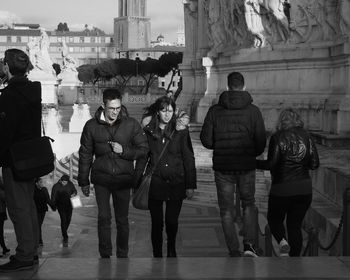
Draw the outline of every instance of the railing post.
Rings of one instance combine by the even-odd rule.
[[[350,237],[349,239],[350,231],[350,187],[346,188],[343,194],[343,202],[344,214],[343,212],[344,217],[343,224],[343,256],[350,256]]]
[[[272,235],[270,229],[268,225],[266,225],[265,228],[265,256],[270,257],[272,257]]]
[[[315,228],[311,228],[309,231],[308,235],[309,243],[309,256],[318,256],[318,235],[319,233],[317,229]]]

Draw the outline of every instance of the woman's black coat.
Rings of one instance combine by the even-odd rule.
[[[173,200],[184,199],[186,196],[186,189],[196,189],[196,175],[195,160],[191,141],[188,129],[179,130],[175,130],[171,138],[171,139],[161,137],[159,138],[155,137],[154,129],[148,125],[143,128],[147,136],[150,151],[149,154],[150,160],[146,172],[149,172],[159,156],[167,140],[170,141],[161,159],[157,165],[152,177],[149,195],[150,199],[165,200]],[[140,170],[144,170],[146,162],[145,158],[141,163],[138,161],[137,168],[140,179]]]

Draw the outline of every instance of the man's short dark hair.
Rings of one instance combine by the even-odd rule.
[[[103,91],[103,103],[106,104],[107,102],[108,101],[118,99],[121,101],[122,99],[122,95],[120,91],[118,89],[108,88]]]
[[[242,90],[244,87],[245,83],[244,78],[242,74],[238,72],[232,72],[228,75],[227,79],[227,83],[230,90],[231,89]]]
[[[9,49],[5,51],[4,62],[4,64],[7,64],[9,68],[10,73],[14,76],[24,76],[32,67],[28,56],[26,53],[19,49]]]

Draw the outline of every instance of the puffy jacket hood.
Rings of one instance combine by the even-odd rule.
[[[107,122],[101,119],[101,114],[103,114],[104,110],[105,109],[101,106],[96,110],[95,114],[95,118],[98,123],[103,124],[108,124]],[[121,120],[128,117],[129,115],[126,107],[122,105],[122,106],[117,118],[116,123],[120,122],[120,120]]]
[[[241,109],[245,108],[253,102],[253,100],[250,94],[246,91],[224,91],[220,96],[218,104],[226,109],[232,110]]]
[[[24,76],[17,77],[15,76],[9,80],[8,85],[9,88],[13,88],[17,91],[24,97],[25,97],[26,101],[33,105],[40,104],[41,104],[41,86],[40,82],[33,82],[28,80],[27,77],[22,77]]]

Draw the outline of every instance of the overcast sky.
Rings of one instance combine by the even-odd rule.
[[[84,24],[90,24],[99,28],[108,33],[113,33],[113,20],[117,15],[117,0],[101,0],[97,1],[87,0],[32,0],[28,1],[20,0],[10,0],[0,7],[0,22],[4,21],[4,17],[18,18],[16,21],[23,23],[37,23],[48,30],[55,30],[59,22],[66,22],[72,31],[76,27],[84,26]],[[175,42],[177,37],[176,33],[179,27],[183,25],[183,7],[182,0],[148,0],[147,5],[148,15],[151,19],[152,41],[161,33],[165,36],[165,41],[171,42]]]

